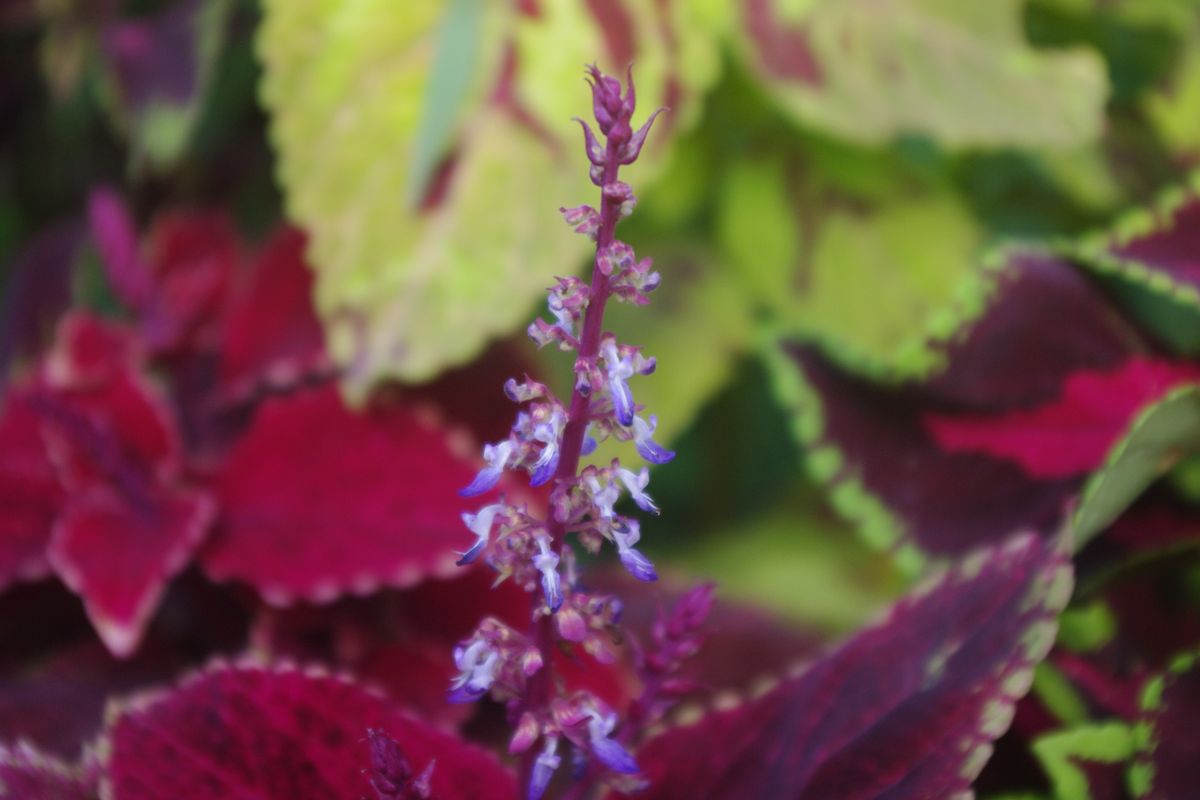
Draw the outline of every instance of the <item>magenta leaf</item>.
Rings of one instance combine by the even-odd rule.
[[[40,430],[40,417],[30,404],[27,389],[9,389],[0,415],[0,589],[17,580],[33,580],[49,574],[50,568],[46,553],[54,520],[63,501],[62,491],[44,445]]]
[[[1048,255],[1015,252],[989,276],[992,284],[983,312],[933,345],[943,354],[945,367],[924,380],[882,381],[859,377],[806,344],[784,342],[777,374],[783,400],[798,413],[796,430],[809,449],[810,469],[833,487],[834,502],[878,544],[936,556],[956,555],[1001,538],[1014,529],[1056,530],[1089,471],[1101,466],[1109,447],[1123,436],[1139,412],[1173,388],[1193,379],[1194,369],[1157,356],[1132,325],[1109,305],[1104,295],[1069,263]]]
[[[74,768],[38,751],[27,743],[19,743],[13,746],[0,746],[0,796],[14,800],[94,800],[99,797],[99,790],[93,777],[85,768]]]
[[[206,494],[182,486],[183,453],[178,433],[164,399],[141,373],[125,330],[79,314],[64,319],[56,347],[46,360],[34,402],[41,417],[53,460],[68,491],[65,505],[56,519],[48,553],[51,565],[69,587],[82,596],[91,621],[111,651],[120,657],[132,654],[168,580],[182,568],[207,531],[214,509]]]
[[[1193,364],[1160,360],[1143,360],[1134,358],[1112,371],[1097,372],[1080,370],[1066,376],[1058,399],[1032,409],[1018,409],[995,415],[928,413],[923,419],[938,446],[948,452],[978,452],[1019,464],[1030,477],[1052,480],[1084,474],[1098,468],[1138,411],[1164,396],[1173,386],[1200,381],[1200,369]]]
[[[510,800],[516,793],[513,777],[490,754],[409,716],[388,701],[347,680],[285,668],[219,666],[187,679],[180,687],[138,699],[115,714],[108,732],[107,781],[115,798],[146,800],[213,800],[229,798],[285,798],[295,800],[372,797],[373,757],[369,731],[377,730],[396,746],[386,754],[400,753],[419,777],[436,761],[429,774],[431,797]]]
[[[349,593],[364,594],[382,587],[403,588],[431,576],[454,573],[455,550],[465,550],[473,537],[461,522],[456,490],[471,480],[474,464],[453,454],[447,432],[409,406],[390,403],[359,412],[348,410],[334,386],[322,386],[267,400],[215,479],[222,515],[215,537],[202,555],[204,569],[216,580],[239,580],[251,584],[268,601],[279,606],[301,599],[322,603]]]
[[[1135,731],[1135,737],[1141,750],[1130,773],[1131,788],[1138,797],[1149,797],[1158,800],[1183,800],[1196,795],[1196,764],[1200,762],[1200,741],[1195,734],[1195,725],[1200,712],[1200,661],[1193,652],[1176,658],[1165,673],[1150,680],[1143,691],[1141,720]]]
[[[824,657],[734,707],[723,703],[697,720],[671,728],[648,741],[636,754],[650,783],[646,798],[838,798],[842,799],[963,797],[991,754],[993,741],[1008,729],[1015,703],[1030,687],[1033,669],[1053,644],[1057,615],[1071,595],[1072,573],[1068,559],[1057,547],[1034,535],[1023,533],[996,547],[978,551],[953,570],[901,600],[882,622],[866,629]]]
[[[274,234],[263,248],[247,281],[235,290],[221,330],[220,355],[220,375],[224,400],[240,400],[259,390],[292,388],[303,380],[329,373],[330,366],[324,348],[323,333],[312,304],[313,275],[304,258],[306,239],[302,232],[293,228],[283,228]]]

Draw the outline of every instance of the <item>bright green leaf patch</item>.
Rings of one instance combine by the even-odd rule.
[[[1104,465],[1090,478],[1083,491],[1074,519],[1079,547],[1109,524],[1154,481],[1187,455],[1200,449],[1200,387],[1186,386],[1169,393],[1156,403],[1143,410],[1131,425],[1127,434],[1111,450]]]

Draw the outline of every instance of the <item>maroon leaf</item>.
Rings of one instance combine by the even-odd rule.
[[[69,494],[53,529],[48,559],[67,585],[83,597],[90,619],[111,651],[122,656],[132,653],[169,578],[180,570],[205,534],[213,514],[212,502],[203,494],[181,487],[182,448],[166,403],[140,374],[126,331],[80,314],[64,319],[55,351],[47,358],[35,402],[44,422],[51,454]]]
[[[244,666],[218,667],[189,679],[179,688],[143,698],[116,715],[108,734],[107,776],[114,800],[199,800],[222,798],[314,800],[369,797],[371,754],[367,730],[377,728],[392,740],[417,774],[421,774],[436,760],[430,776],[433,797],[514,798],[514,778],[489,754],[408,716],[385,700],[346,680],[285,669]]]
[[[1149,739],[1141,741],[1142,751],[1132,772],[1143,785],[1135,787],[1140,797],[1151,797],[1157,800],[1183,800],[1196,797],[1196,766],[1200,761],[1200,741],[1195,734],[1195,723],[1200,714],[1200,663],[1193,653],[1176,658],[1165,674],[1149,681],[1143,694],[1142,724],[1149,727]]]
[[[1023,534],[998,547],[980,551],[940,579],[900,601],[883,621],[861,632],[833,652],[760,695],[731,708],[722,704],[696,721],[666,731],[642,746],[637,757],[652,785],[644,797],[769,798],[918,798],[963,796],[991,753],[991,743],[1009,727],[1015,702],[1029,689],[1033,668],[1053,644],[1057,613],[1065,605],[1071,590],[1071,568],[1064,555],[1033,534]]]
[[[295,228],[283,228],[274,234],[263,249],[247,282],[235,294],[222,327],[220,350],[220,376],[225,400],[239,400],[263,388],[289,388],[308,378],[328,373],[330,365],[324,349],[323,332],[312,305],[313,275],[304,258],[307,237]]]
[[[176,353],[214,336],[216,318],[224,302],[230,278],[238,258],[237,241],[229,221],[219,214],[183,213],[163,215],[156,220],[144,254],[140,252],[134,223],[118,194],[107,188],[93,191],[89,204],[90,223],[110,282],[123,304],[138,317],[140,337],[150,351],[157,353]]]
[[[9,747],[0,744],[0,790],[6,799],[17,800],[93,800],[99,796],[94,778],[83,770],[70,767],[24,743]]]
[[[95,488],[71,497],[55,528],[49,556],[64,583],[83,598],[89,616],[103,641],[117,656],[129,656],[135,649],[169,579],[187,565],[189,557],[205,536],[216,510],[207,496],[196,492],[162,490],[135,500],[115,490]]]
[[[17,580],[34,580],[50,573],[46,552],[54,519],[63,501],[62,491],[46,451],[40,432],[40,418],[30,405],[27,390],[11,389],[6,398],[0,420],[0,589]]]
[[[994,285],[983,313],[936,347],[944,354],[945,367],[924,381],[881,383],[858,377],[806,345],[785,342],[782,350],[803,375],[788,399],[800,414],[798,429],[811,449],[813,469],[834,486],[834,501],[881,542],[895,547],[908,543],[934,556],[955,555],[998,539],[1014,529],[1056,530],[1088,467],[1098,466],[1106,445],[1120,436],[1145,400],[1158,399],[1168,386],[1193,376],[1193,369],[1157,358],[1135,329],[1107,303],[1104,295],[1066,262],[1046,255],[1016,253],[993,275]],[[873,505],[864,494],[876,496],[884,508]]]
[[[1108,243],[1108,253],[1126,263],[1132,262],[1143,266],[1154,272],[1165,273],[1174,282],[1200,288],[1200,197],[1194,192],[1161,209],[1152,219],[1143,216],[1144,223],[1137,226],[1140,230],[1132,236],[1117,236]]]
[[[472,538],[461,522],[456,490],[471,481],[473,463],[452,453],[447,434],[411,407],[395,404],[354,413],[345,406],[335,387],[323,386],[264,401],[249,432],[234,449],[215,482],[223,513],[216,535],[202,557],[205,570],[216,580],[236,579],[252,584],[267,601],[282,606],[299,598],[324,603],[346,593],[364,594],[382,587],[406,587],[434,575],[453,574],[456,548],[464,551]]]

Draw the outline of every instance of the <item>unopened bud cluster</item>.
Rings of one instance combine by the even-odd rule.
[[[636,96],[631,73],[623,95],[620,82],[593,67],[589,70],[594,116],[604,142],[580,119],[592,182],[601,188],[601,205],[560,209],[568,225],[597,243],[591,283],[573,277],[559,278],[547,293],[551,320],[537,319],[527,331],[535,343],[577,353],[571,399],[566,405],[546,386],[529,378],[508,381],[504,392],[521,407],[507,438],[483,447],[484,466],[462,494],[470,498],[494,490],[505,471],[526,472],[531,487],[551,483],[549,516],[542,520],[524,505],[498,500],[462,517],[475,540],[458,561],[461,566],[483,558],[503,580],[511,580],[535,594],[531,634],[520,633],[492,618],[483,621],[474,635],[459,645],[454,655],[459,674],[451,686],[451,699],[462,703],[488,695],[507,704],[515,729],[509,750],[526,757],[525,790],[532,800],[542,796],[561,761],[560,746],[568,744],[576,767],[602,766],[613,773],[636,775],[638,766],[619,738],[617,713],[587,692],[568,693],[545,673],[553,668],[550,648],[577,647],[601,664],[614,662],[622,606],[616,598],[584,590],[576,574],[574,546],[598,554],[609,544],[631,575],[646,582],[658,578],[654,566],[637,547],[642,532],[638,519],[617,511],[621,498],[629,498],[642,512],[659,513],[647,490],[649,472],[646,466],[628,468],[616,459],[605,465],[578,465],[604,439],[631,442],[643,461],[663,465],[675,456],[653,440],[657,419],[636,402],[632,382],[655,371],[656,360],[600,328],[604,306],[608,298],[643,306],[661,280],[650,259],[638,259],[629,245],[614,238],[615,224],[633,212],[637,200],[630,185],[617,179],[618,168],[636,161],[658,110],[636,132],[631,125]]]

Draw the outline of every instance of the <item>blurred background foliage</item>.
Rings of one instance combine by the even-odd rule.
[[[594,201],[574,117],[588,111],[583,63],[618,72],[633,62],[642,112],[669,105],[640,163],[628,172],[641,204],[619,235],[655,260],[665,279],[650,309],[615,308],[605,326],[659,358],[659,372],[637,389],[680,457],[654,477],[663,516],[646,524],[647,551],[678,568],[716,576],[730,595],[748,597],[828,633],[853,629],[904,583],[890,559],[861,542],[806,477],[790,422],[776,401],[760,353],[780,332],[801,332],[865,371],[919,376],[938,364],[925,338],[947,333],[978,304],[980,266],[988,249],[1011,239],[1049,241],[1082,234],[1149,200],[1200,160],[1200,3],[1177,0],[622,0],[392,2],[388,0],[10,0],[0,7],[0,262],[6,265],[3,359],[21,358],[16,258],[39,234],[81,224],[88,191],[101,183],[121,184],[142,221],[166,207],[224,208],[253,242],[286,217],[306,228],[327,341],[352,399],[387,381],[418,383],[476,359],[499,337],[520,343],[551,276],[585,271],[588,244],[561,224],[556,207]],[[92,308],[112,308],[94,253],[86,247],[72,268],[71,291]],[[562,387],[571,366],[559,353],[526,354]],[[505,403],[498,386],[479,387],[478,403]]]

